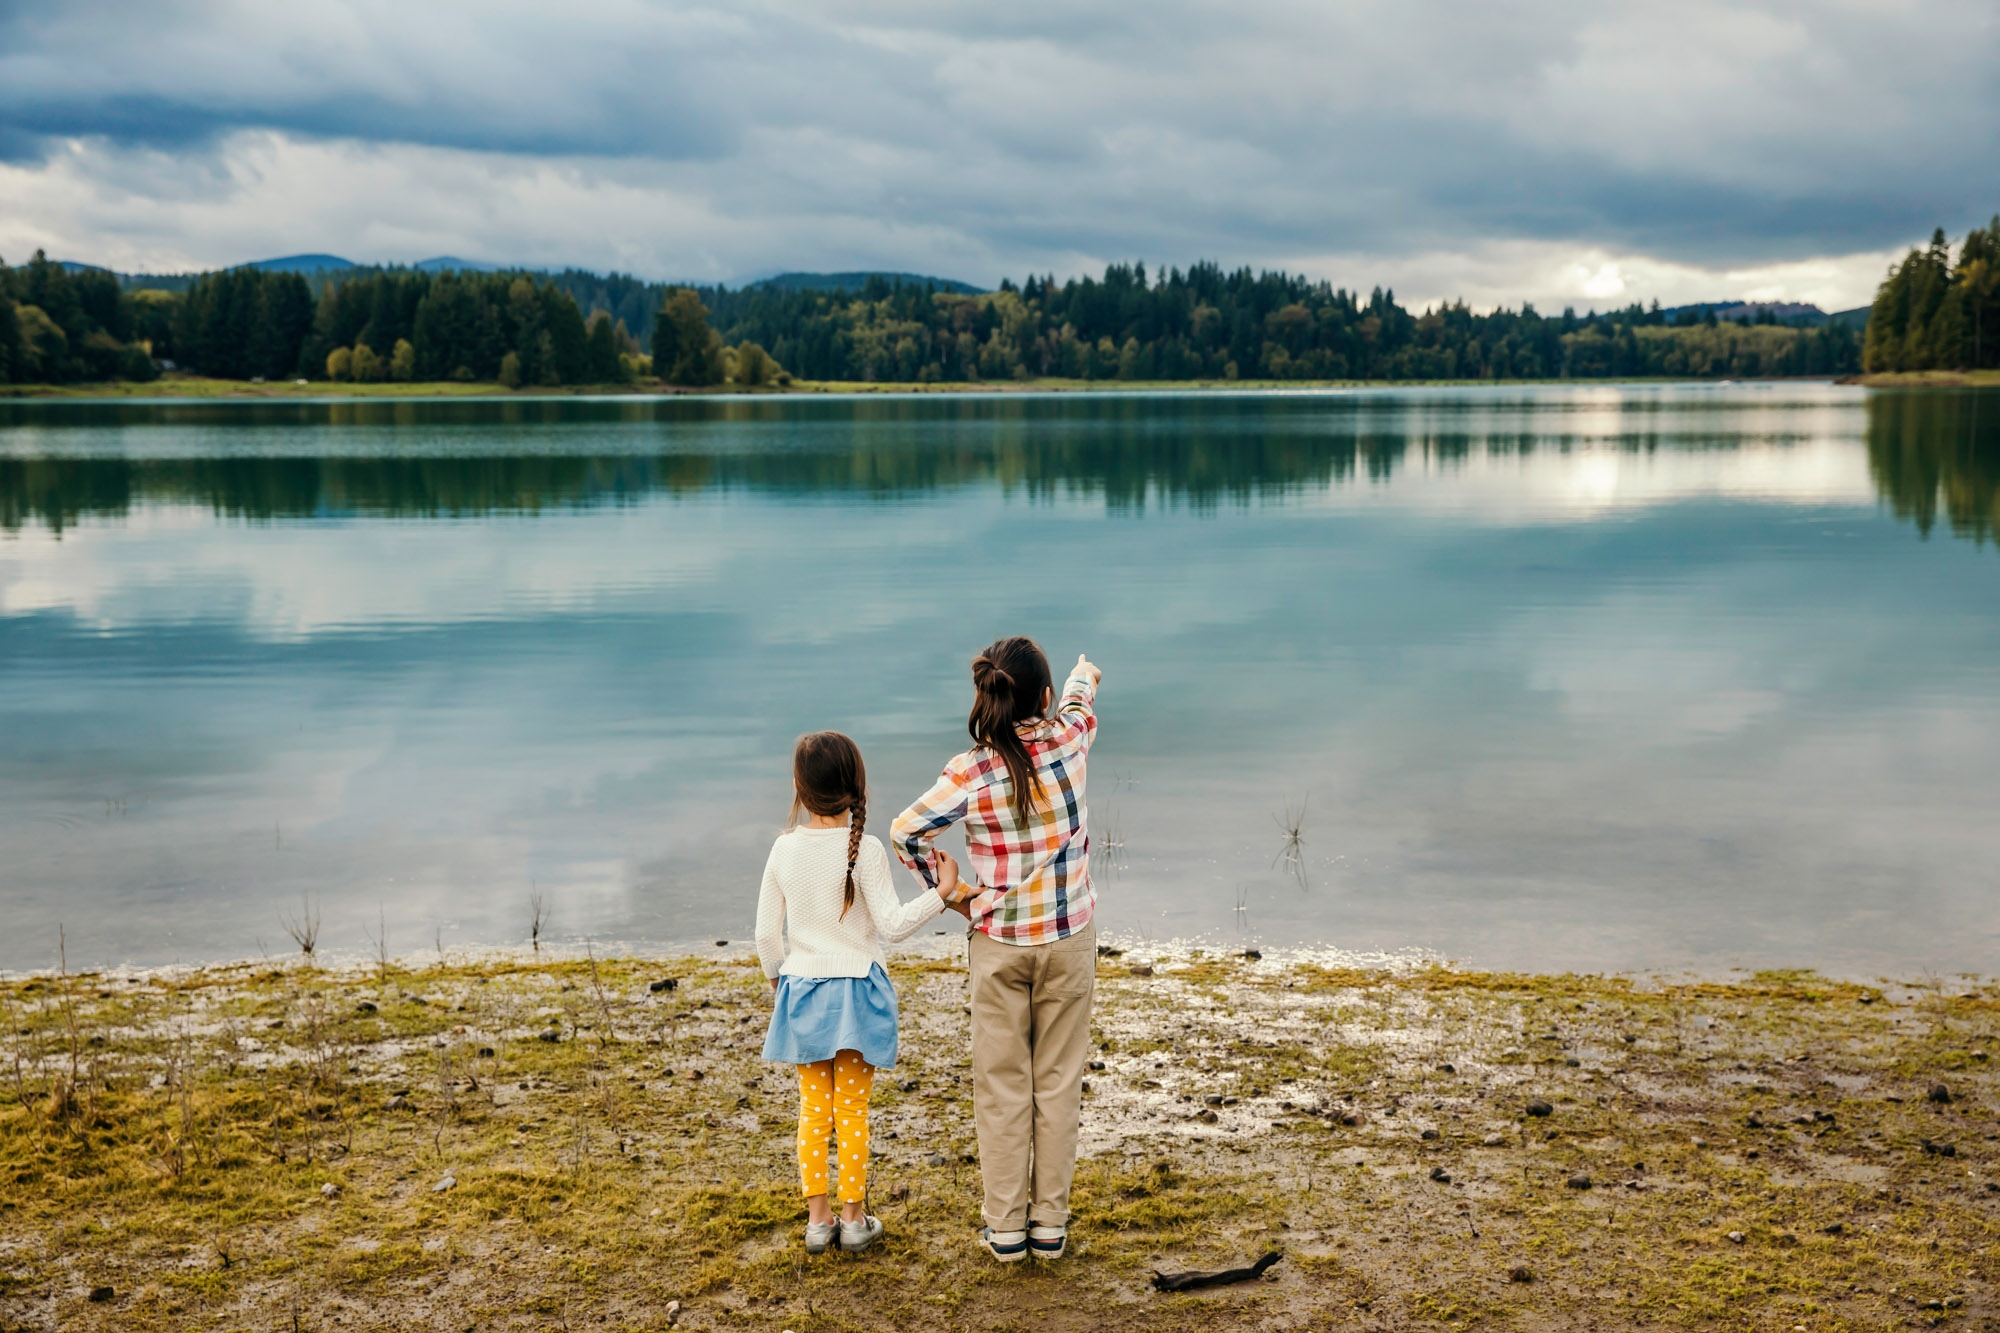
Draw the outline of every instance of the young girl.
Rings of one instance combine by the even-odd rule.
[[[902,905],[892,885],[889,859],[879,839],[864,836],[866,773],[857,745],[843,733],[817,732],[800,738],[794,752],[795,795],[787,830],[777,838],[763,875],[755,933],[759,957],[776,993],[763,1058],[797,1065],[800,1083],[798,1161],[809,1213],[804,1242],[808,1253],[821,1254],[836,1237],[842,1251],[863,1251],[883,1235],[882,1223],[864,1210],[868,1145],[868,1108],[873,1072],[894,1065],[897,1051],[897,1004],[878,934],[893,943],[906,938],[942,910],[956,886],[956,866],[946,862],[937,887]],[[829,1131],[839,1126],[838,1173],[839,1218],[829,1205]]]
[[[981,1243],[997,1260],[1058,1259],[1064,1254],[1095,978],[1094,892],[1088,866],[1087,757],[1097,726],[1092,704],[1101,672],[1080,656],[1053,711],[1049,663],[1033,640],[1012,636],[990,645],[971,664],[976,699],[967,724],[974,746],[951,760],[934,786],[894,822],[891,837],[899,856],[934,886],[968,916],[976,1127],[985,1197]],[[941,831],[962,819],[974,879],[955,892],[956,867],[932,845]]]

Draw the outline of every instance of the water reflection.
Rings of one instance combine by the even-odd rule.
[[[1985,392],[1913,392],[1873,394],[1867,402],[1867,440],[1871,472],[1878,489],[1897,516],[1912,522],[1926,537],[1933,531],[1941,508],[1952,534],[1982,543],[1995,536],[2000,520],[2000,394]]]
[[[1854,403],[1794,389],[1785,399],[1590,390],[1513,396],[1146,396],[804,400],[584,399],[382,402],[0,404],[0,532],[36,525],[58,534],[90,518],[120,518],[147,504],[196,506],[222,517],[260,521],[351,516],[459,517],[624,505],[649,498],[736,492],[896,499],[945,488],[991,486],[1032,499],[1088,496],[1119,512],[1159,505],[1204,509],[1394,478],[1400,469],[1588,451],[1599,457],[1811,444],[1842,435]],[[2000,496],[2000,397],[1969,391],[1869,395],[1864,424],[1873,481],[1894,512],[1929,535],[1941,506],[1955,536],[1991,537]],[[1577,483],[1618,475],[1601,464],[1577,471]]]
[[[1988,830],[2000,789],[2000,566],[1967,541],[1993,536],[1995,399],[1796,386],[1306,396],[132,405],[0,404],[0,878],[11,914],[0,967],[43,964],[65,920],[75,956],[95,962],[252,954],[304,891],[323,897],[330,948],[359,948],[383,916],[400,947],[518,940],[532,889],[549,897],[560,936],[669,941],[741,937],[747,889],[783,809],[786,746],[800,730],[833,725],[862,739],[884,806],[926,784],[963,735],[965,654],[1003,626],[1035,632],[1059,655],[1087,649],[1112,669],[1093,795],[1107,929],[1431,949],[1496,965],[1580,967],[1801,962],[1851,970],[1983,967],[2000,949]]]

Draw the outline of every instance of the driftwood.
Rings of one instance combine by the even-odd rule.
[[[1153,1285],[1158,1291],[1178,1292],[1257,1279],[1282,1257],[1281,1252],[1274,1251],[1266,1254],[1249,1266],[1221,1270],[1195,1271],[1173,1274],[1154,1272]]]

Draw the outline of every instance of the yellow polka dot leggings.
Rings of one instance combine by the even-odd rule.
[[[868,1111],[874,1070],[855,1050],[840,1050],[833,1060],[799,1065],[800,1099],[798,1153],[803,1194],[807,1197],[829,1194],[829,1136],[838,1125],[839,1201],[844,1204],[864,1200],[869,1149]]]

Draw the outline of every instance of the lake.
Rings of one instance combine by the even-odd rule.
[[[231,402],[0,402],[0,969],[53,966],[61,926],[72,968],[293,953],[280,916],[315,904],[325,951],[406,955],[528,941],[531,896],[546,902],[548,939],[607,948],[748,942],[763,857],[786,812],[791,740],[808,728],[849,731],[868,757],[876,832],[965,742],[969,657],[998,633],[1034,634],[1060,670],[1086,651],[1106,670],[1090,787],[1103,927],[1131,939],[1429,952],[1483,966],[1547,969],[1813,967],[1849,974],[1991,971],[2000,944],[2000,395],[1776,383],[1319,392]]]

